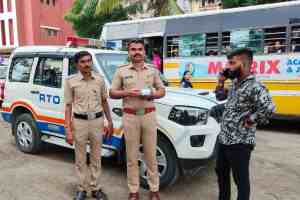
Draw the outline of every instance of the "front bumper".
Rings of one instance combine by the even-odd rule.
[[[209,117],[208,121],[206,125],[194,126],[178,127],[176,133],[176,137],[174,137],[174,146],[176,150],[177,154],[179,160],[207,160],[211,159],[214,155],[215,150],[216,146],[217,137],[220,131],[220,126],[213,117]],[[205,137],[203,144],[199,146],[193,146],[191,140],[192,136],[201,136]]]
[[[181,170],[184,173],[182,174],[193,173],[198,170],[205,167],[206,166],[212,161],[216,158],[217,151],[218,147],[218,143],[216,142],[213,153],[210,157],[203,159],[180,159],[178,160]]]

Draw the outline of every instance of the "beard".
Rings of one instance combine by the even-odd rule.
[[[241,73],[241,69],[239,68],[238,68],[234,70],[227,69],[224,73],[224,76],[232,80],[236,79],[236,78],[240,77]]]

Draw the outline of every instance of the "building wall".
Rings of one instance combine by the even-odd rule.
[[[9,48],[13,48],[25,45],[63,45],[67,42],[65,37],[75,35],[70,24],[65,21],[64,18],[65,13],[72,7],[74,0],[0,0],[0,49]]]
[[[197,12],[205,10],[211,10],[222,9],[222,0],[190,0],[191,4],[191,8],[192,12]]]
[[[209,10],[220,9],[222,8],[222,0],[176,0],[176,1],[178,5],[183,11],[185,13],[190,13],[197,12],[205,10]],[[142,13],[138,13],[135,15],[131,15],[130,18],[134,19],[147,18],[152,17],[154,12],[153,11],[149,11],[147,6],[150,2],[150,0],[143,0],[143,8],[144,8]],[[129,4],[133,4],[137,2],[141,2],[141,0],[128,0],[126,5],[125,6]]]
[[[66,43],[66,37],[68,36],[75,35],[70,24],[69,24],[64,20],[64,16],[67,11],[72,7],[73,0],[27,0],[19,1],[17,0],[17,10],[18,32],[20,36],[20,45],[62,45]],[[23,30],[27,30],[25,34]]]
[[[33,26],[34,28],[33,21],[33,17],[34,13],[30,11],[34,10],[32,8],[31,0],[25,0],[21,1],[15,0],[18,1],[16,5],[17,26],[18,28],[17,32],[19,37],[19,46],[28,45],[34,44],[34,32]]]
[[[18,40],[18,35],[16,29],[17,31],[16,14],[16,4],[15,0],[1,0],[0,3],[0,48],[11,48],[15,47],[19,45]]]

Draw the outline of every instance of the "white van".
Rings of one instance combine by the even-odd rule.
[[[12,133],[15,138],[17,146],[20,150],[26,153],[37,153],[45,142],[67,147],[74,148],[65,142],[64,115],[64,95],[63,86],[66,77],[77,72],[73,60],[73,55],[80,50],[86,50],[92,54],[94,64],[93,69],[104,76],[106,84],[110,87],[113,75],[117,67],[127,62],[128,56],[126,52],[120,52],[95,49],[71,48],[52,46],[33,46],[17,48],[12,54],[5,86],[5,97],[3,103],[2,116],[5,121],[11,123]],[[220,128],[215,118],[210,116],[210,109],[217,104],[213,95],[187,90],[168,88],[166,97],[155,101],[157,110],[158,124],[158,136],[157,155],[161,187],[167,186],[175,182],[181,174],[193,169],[198,168],[213,157],[216,145],[216,139]],[[109,140],[105,139],[103,143],[103,157],[115,157],[120,161],[125,161],[125,145],[121,121],[122,111],[121,100],[113,100],[109,100],[115,128],[113,137]],[[147,187],[146,165],[143,160],[143,153],[141,147],[140,168],[141,185]]]

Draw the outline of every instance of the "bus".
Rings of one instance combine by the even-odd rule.
[[[108,23],[104,27],[102,32],[101,39],[105,44],[119,44],[115,47],[125,48],[128,41],[134,38],[144,38],[149,55],[153,48],[159,49],[163,60],[163,73],[168,80],[171,86],[179,86],[181,78],[185,70],[189,70],[192,75],[192,82],[195,88],[214,90],[216,83],[216,78],[220,70],[226,66],[226,54],[232,50],[238,48],[248,47],[254,51],[254,61],[251,69],[253,74],[266,85],[272,95],[274,101],[277,109],[276,116],[291,117],[300,117],[300,1],[293,1],[280,3],[221,10],[209,11],[205,11],[197,13],[137,20]]]

